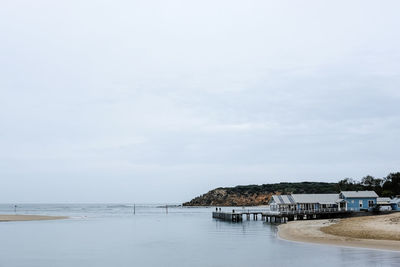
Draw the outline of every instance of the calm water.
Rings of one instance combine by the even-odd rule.
[[[8,267],[19,266],[47,267],[67,266],[71,267],[134,266],[350,266],[400,266],[400,253],[375,250],[359,249],[296,243],[277,239],[275,226],[259,221],[246,221],[236,224],[218,221],[211,218],[212,208],[169,208],[167,215],[165,209],[152,205],[136,206],[136,215],[133,215],[133,207],[129,205],[95,204],[97,205],[19,205],[18,214],[70,215],[72,219],[53,221],[18,222],[0,222],[0,266]],[[9,214],[14,212],[12,205],[0,205],[0,214]]]

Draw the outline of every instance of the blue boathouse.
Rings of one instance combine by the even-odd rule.
[[[346,206],[345,207],[347,211],[371,211],[376,203],[377,205],[377,201],[378,195],[373,191],[343,191],[339,193],[339,198],[344,200]]]

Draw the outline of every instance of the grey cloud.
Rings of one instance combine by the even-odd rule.
[[[79,202],[135,201],[148,202],[182,201],[215,187],[241,184],[307,180],[334,181],[348,176],[358,178],[367,174],[382,176],[398,169],[400,110],[398,106],[400,95],[400,39],[397,33],[400,22],[397,12],[400,3],[388,0],[384,4],[373,1],[336,1],[331,3],[309,0],[300,4],[289,1],[220,1],[189,2],[185,1],[80,1],[58,2],[41,0],[34,3],[30,1],[6,1],[0,11],[0,60],[0,176],[4,193],[0,197],[0,201]]]

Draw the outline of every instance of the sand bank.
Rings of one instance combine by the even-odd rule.
[[[33,215],[0,215],[0,222],[15,221],[27,221],[46,220],[51,220],[66,219],[69,217],[61,216],[51,216]]]
[[[293,241],[335,245],[340,246],[358,247],[391,250],[400,251],[400,212],[387,215],[373,216],[358,217],[342,219],[326,220],[293,221],[279,226],[278,234],[280,238]]]

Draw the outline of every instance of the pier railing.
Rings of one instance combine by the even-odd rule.
[[[299,218],[306,219],[314,219],[323,217],[328,216],[329,218],[332,216],[347,216],[345,215],[351,212],[336,208],[323,208],[325,209],[303,210],[277,211],[266,209],[234,209],[228,212],[224,211],[216,211],[212,213],[213,218],[221,219],[227,221],[238,222],[243,220],[243,215],[246,215],[247,220],[249,220],[252,214],[254,220],[258,220],[260,214],[261,216],[261,220],[264,220],[272,222],[286,222],[289,220],[295,220]]]
[[[268,212],[270,212],[270,209],[250,209],[234,208],[236,209],[225,210],[227,209],[220,211],[214,211],[217,212],[228,213],[245,214],[252,214],[256,213],[260,214]]]
[[[221,212],[223,213],[244,214],[256,214],[275,215],[300,215],[305,214],[326,213],[337,213],[346,212],[345,210],[336,208],[328,208],[309,210],[281,210],[259,209],[243,209],[237,208],[239,209],[234,209],[226,211],[227,210],[221,211],[217,211],[217,213]]]
[[[341,209],[333,208],[325,208],[323,209],[305,210],[301,210],[279,211],[274,211],[272,210],[265,213],[269,214],[278,215],[276,214],[283,215],[297,215],[321,213],[345,213],[346,211]]]
[[[236,210],[235,208],[235,212],[244,214],[248,214],[250,213],[252,214],[257,213],[261,214],[262,213],[268,212],[271,210],[269,209],[238,209]]]

